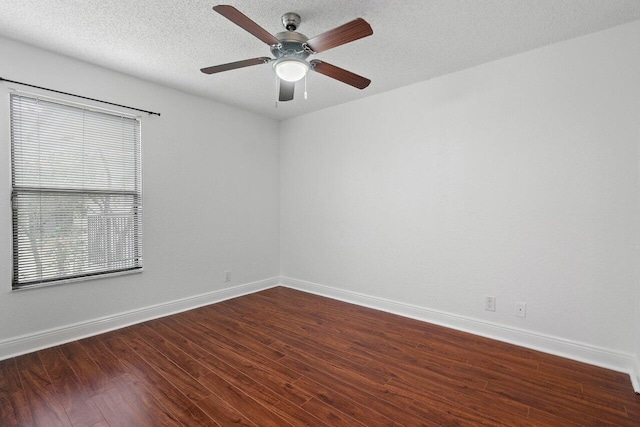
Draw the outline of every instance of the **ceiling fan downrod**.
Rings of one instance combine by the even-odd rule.
[[[298,14],[291,12],[284,14],[281,19],[282,23],[284,27],[287,31],[296,31],[299,26],[301,22],[301,18]]]

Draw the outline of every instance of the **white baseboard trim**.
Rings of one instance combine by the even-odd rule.
[[[633,361],[633,366],[630,374],[631,380],[634,390],[637,394],[640,394],[640,359],[636,356]]]
[[[439,325],[547,353],[629,374],[635,391],[640,393],[640,363],[634,355],[622,352],[618,352],[596,346],[507,326],[400,302],[336,288],[328,286],[287,277],[281,277],[280,282],[282,286],[347,302]]]
[[[233,298],[267,289],[279,285],[279,277],[275,277],[202,294],[121,313],[61,327],[51,329],[0,341],[0,360],[43,349],[132,325],[138,323],[170,315]]]

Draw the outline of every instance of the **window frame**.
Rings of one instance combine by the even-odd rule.
[[[19,291],[112,277],[144,272],[143,253],[143,200],[142,129],[142,122],[141,117],[123,112],[44,95],[11,89],[8,93],[8,108],[5,115],[8,125],[8,137],[10,150],[9,161],[10,182],[9,191],[10,196],[11,224],[10,229],[11,251],[11,291]],[[14,96],[34,99],[87,111],[135,120],[138,138],[134,146],[133,173],[133,180],[138,183],[135,191],[123,191],[107,190],[103,191],[79,190],[70,187],[62,188],[49,188],[45,187],[29,188],[16,186],[14,181],[15,171],[13,123],[14,122],[12,100]],[[54,193],[65,194],[86,194],[130,196],[136,201],[131,204],[133,212],[133,224],[130,229],[133,236],[136,266],[128,268],[94,272],[86,271],[72,276],[20,283],[17,276],[18,253],[16,232],[17,210],[14,206],[14,198],[18,192],[32,192],[40,194]],[[89,230],[86,238],[90,240]],[[90,257],[88,247],[86,253]]]

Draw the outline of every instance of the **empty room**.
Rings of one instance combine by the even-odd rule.
[[[640,426],[640,3],[636,0],[592,0],[230,1],[0,0],[0,413],[0,426],[435,426],[439,425]]]

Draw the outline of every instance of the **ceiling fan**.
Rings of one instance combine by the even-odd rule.
[[[373,33],[371,26],[361,17],[310,39],[303,34],[296,31],[301,22],[300,16],[295,13],[287,13],[282,16],[282,23],[286,31],[272,35],[234,7],[227,5],[217,5],[212,9],[270,46],[271,52],[275,58],[260,57],[204,68],[200,70],[207,75],[235,69],[272,62],[274,69],[279,81],[279,101],[291,101],[294,96],[295,82],[305,77],[308,71],[312,70],[357,88],[364,89],[372,82],[368,79],[333,65],[317,59],[307,61],[308,56],[369,36]]]

